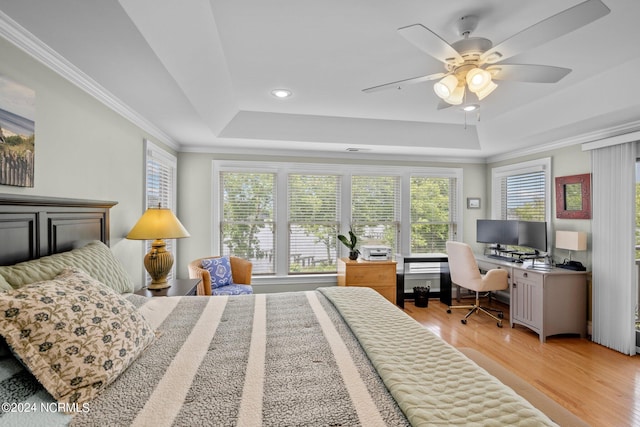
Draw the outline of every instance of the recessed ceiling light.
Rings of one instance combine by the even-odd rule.
[[[479,105],[475,104],[469,104],[471,105],[467,105],[462,108],[465,112],[469,112],[474,111],[479,108]]]
[[[292,93],[290,90],[284,89],[275,89],[271,91],[271,94],[277,98],[284,99],[290,97],[291,97]]]

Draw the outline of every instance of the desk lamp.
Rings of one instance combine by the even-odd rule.
[[[555,245],[556,249],[565,249],[569,250],[569,259],[562,264],[557,265],[557,267],[581,271],[585,271],[585,267],[580,262],[571,260],[571,251],[583,251],[587,249],[587,236],[586,232],[576,231],[564,231],[556,230]]]
[[[166,243],[163,239],[172,239],[188,237],[191,236],[170,209],[158,207],[156,208],[149,208],[138,221],[127,235],[126,238],[136,240],[153,240],[152,246],[151,250],[147,253],[144,259],[144,265],[152,280],[151,284],[148,285],[147,289],[161,289],[169,287],[167,276],[171,270],[174,262],[171,252],[166,251]]]

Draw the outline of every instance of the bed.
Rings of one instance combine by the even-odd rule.
[[[456,349],[442,341],[374,291],[366,288],[326,287],[315,291],[223,297],[181,297],[147,298],[131,294],[131,286],[109,251],[109,209],[115,202],[0,196],[0,286],[6,289],[0,317],[37,307],[35,314],[15,327],[12,319],[0,320],[0,332],[8,343],[0,353],[1,425],[133,425],[300,426],[509,425],[532,426],[555,425],[548,417]],[[118,336],[117,355],[98,365],[112,376],[93,377],[79,370],[94,359],[91,346],[101,346],[108,335],[110,346]],[[106,313],[95,311],[97,306],[118,312],[104,328]],[[60,347],[60,356],[41,361],[55,346]],[[53,318],[67,309],[71,314],[62,322]],[[63,330],[72,322],[70,345]],[[57,307],[43,312],[41,301]],[[21,343],[31,340],[25,354]],[[63,391],[55,387],[64,381]],[[36,332],[45,338],[37,341]]]

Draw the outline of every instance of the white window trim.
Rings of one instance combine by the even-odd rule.
[[[548,157],[539,159],[492,168],[492,200],[491,219],[500,219],[501,205],[501,199],[500,195],[501,191],[500,182],[503,177],[520,174],[541,171],[545,171],[545,221],[549,224],[551,221],[551,207],[552,203],[551,194],[551,158]],[[549,235],[550,227],[547,227]]]
[[[223,160],[212,160],[212,220],[211,253],[219,256],[220,246],[220,221],[222,215],[218,192],[220,183],[218,178],[220,172],[245,172],[249,170],[256,173],[267,172],[276,174],[278,188],[286,189],[287,173],[333,173],[342,176],[342,206],[351,206],[351,188],[350,184],[352,175],[370,175],[399,176],[401,180],[401,188],[400,201],[401,205],[410,201],[410,180],[412,176],[456,178],[457,187],[456,191],[458,211],[458,239],[464,235],[463,220],[461,212],[463,199],[463,168],[455,168],[400,166],[359,165],[320,163],[274,162]],[[275,267],[277,273],[273,276],[259,277],[258,283],[280,283],[304,279],[313,282],[323,281],[322,277],[335,277],[335,274],[319,275],[280,275],[280,272],[287,270],[287,257],[280,257]],[[410,235],[410,209],[401,209],[401,231],[398,246],[403,253],[410,253],[410,241],[405,237]],[[287,208],[287,197],[281,197],[278,190],[276,210],[276,230],[287,228],[287,216],[277,214]],[[349,209],[342,209],[340,220],[343,234],[348,232],[350,223]],[[286,251],[288,242],[279,240],[276,233],[275,251]]]

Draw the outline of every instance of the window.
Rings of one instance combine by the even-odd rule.
[[[411,180],[411,253],[431,253],[446,252],[446,240],[456,240],[457,227],[456,178],[426,177],[413,176]]]
[[[550,158],[546,158],[512,165],[504,167],[494,168],[492,172],[493,180],[493,207],[492,218],[497,219],[536,221],[550,221],[550,211],[551,207],[550,198]]]
[[[146,201],[145,210],[150,207],[157,207],[170,208],[175,214],[176,210],[176,191],[177,161],[176,157],[149,141],[145,139],[145,203]],[[167,251],[171,252],[176,260],[176,250],[175,239],[165,239]],[[152,241],[145,241],[146,254],[151,250]],[[168,277],[169,280],[175,277],[175,263]],[[150,276],[145,272],[144,282],[148,284],[151,282]]]
[[[362,243],[388,246],[392,248],[392,253],[399,252],[398,244],[400,217],[400,176],[385,176],[357,175],[352,177],[351,186],[351,225],[354,232],[359,238]]]
[[[359,243],[391,246],[393,253],[426,252],[443,252],[446,240],[456,238],[459,227],[456,209],[462,183],[462,170],[451,168],[376,167],[355,165],[279,163],[231,161],[213,161],[213,176],[216,183],[214,218],[214,253],[231,254],[251,260],[254,264],[253,273],[257,275],[288,276],[299,274],[324,274],[336,272],[337,258],[346,255],[346,250],[337,238],[337,234],[346,234],[351,227],[359,238]]]
[[[232,255],[253,261],[253,274],[269,274],[275,272],[274,244],[275,240],[275,204],[276,196],[275,173],[229,172],[221,172],[220,177],[220,184],[219,193],[222,197],[221,244],[221,254],[226,255]]]
[[[340,195],[340,176],[334,175],[288,174],[288,205],[287,209],[289,218],[288,224],[289,230],[289,274],[296,273],[336,272],[336,253],[337,237],[339,233]]]

